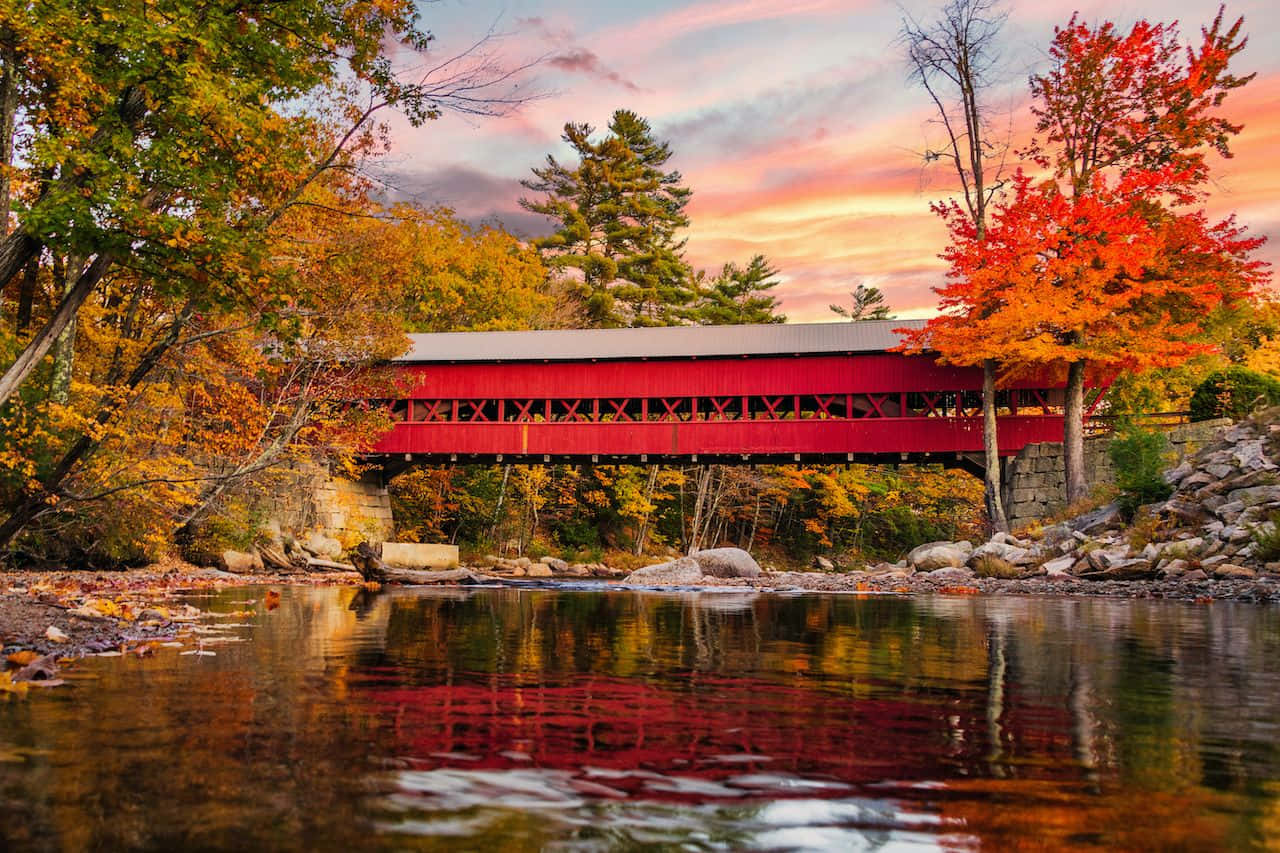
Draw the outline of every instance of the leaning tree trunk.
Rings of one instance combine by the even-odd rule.
[[[23,351],[0,378],[0,406],[4,405],[36,368],[74,318],[82,304],[86,301],[114,260],[110,251],[100,254],[80,276],[72,288],[67,291],[54,314],[27,344]]]
[[[1087,498],[1087,485],[1084,469],[1083,436],[1084,390],[1085,365],[1083,361],[1077,361],[1068,366],[1064,419],[1064,439],[1066,498],[1069,505]]]
[[[985,359],[983,365],[983,429],[985,473],[985,504],[992,532],[1008,532],[1009,524],[1002,501],[1001,464],[999,453],[996,410],[996,371],[994,359]]]

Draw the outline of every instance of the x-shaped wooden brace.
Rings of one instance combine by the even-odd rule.
[[[814,399],[818,407],[818,411],[814,413],[813,417],[818,418],[826,417],[827,418],[832,418],[836,417],[830,412],[830,407],[839,395],[833,395],[827,396],[815,395]]]
[[[936,416],[943,416],[943,412],[939,408],[939,404],[942,398],[942,393],[927,394],[921,391],[920,395],[923,400],[926,408],[921,415],[925,417]]]
[[[424,421],[447,420],[447,415],[440,410],[446,401],[440,400],[413,400],[412,404],[421,404],[426,407],[426,411],[420,421]]]
[[[679,420],[679,415],[677,411],[681,403],[681,399],[677,397],[674,401],[664,398],[660,398],[659,401],[662,405],[665,411],[658,416],[657,420],[661,421],[674,420]]]
[[[461,406],[469,406],[471,409],[471,416],[464,419],[470,422],[487,422],[491,419],[484,414],[484,407],[487,401],[475,401],[466,400],[459,401],[460,409],[459,414],[462,418]]]
[[[537,401],[533,400],[527,400],[523,402],[515,399],[508,401],[515,410],[513,421],[520,422],[533,420],[532,408]]]
[[[782,397],[771,398],[762,396],[758,399],[763,404],[767,411],[767,416],[763,419],[770,420],[781,420],[785,418],[785,412],[779,413],[778,408],[786,398]]]
[[[737,413],[728,407],[733,406],[737,398],[732,397],[724,398],[722,402],[720,398],[712,397],[708,398],[714,412],[709,413],[708,420],[732,420],[737,417]]]
[[[561,400],[557,401],[564,409],[559,420],[564,421],[590,421],[589,415],[577,412],[578,408],[584,401],[580,399],[575,400]]]
[[[605,400],[613,410],[612,414],[615,421],[635,421],[625,410],[630,399],[624,399],[619,401],[611,400]]]

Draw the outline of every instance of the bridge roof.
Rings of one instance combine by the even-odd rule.
[[[409,352],[395,361],[402,363],[617,360],[882,352],[899,345],[901,337],[894,329],[923,327],[924,320],[885,320],[852,322],[719,326],[689,326],[609,329],[516,331],[410,334],[411,346]]]

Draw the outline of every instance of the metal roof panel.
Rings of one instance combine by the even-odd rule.
[[[609,329],[471,332],[410,334],[411,348],[397,363],[538,361],[628,360],[649,358],[724,357],[751,355],[812,354],[848,352],[882,352],[899,345],[901,337],[894,329],[923,327],[925,320],[880,320],[852,322],[718,326],[688,326]]]

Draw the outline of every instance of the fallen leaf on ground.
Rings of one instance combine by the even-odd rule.
[[[45,636],[51,642],[64,643],[69,641],[69,636],[55,626],[51,625],[46,629]]]
[[[7,656],[7,661],[10,666],[17,668],[23,667],[35,660],[40,656],[37,652],[30,650],[22,650],[11,654]]]
[[[14,682],[9,672],[0,672],[0,693],[11,693],[21,695],[25,695],[28,689],[28,683],[24,682]]]

